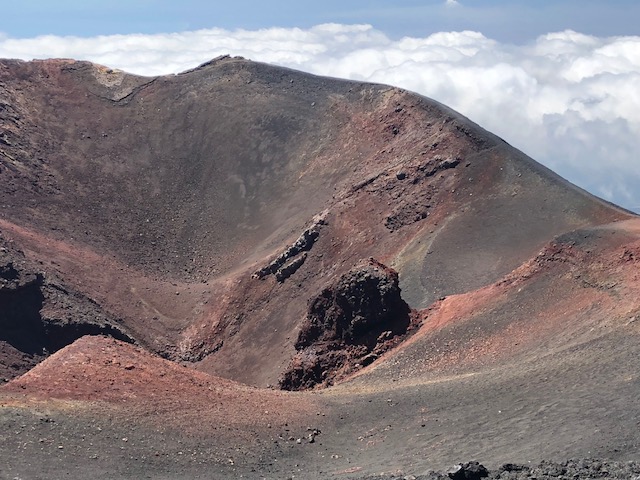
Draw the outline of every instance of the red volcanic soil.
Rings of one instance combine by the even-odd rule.
[[[635,362],[638,346],[640,222],[634,220],[576,232],[556,238],[524,265],[496,283],[474,292],[451,296],[422,312],[424,325],[409,340],[341,384],[315,393],[292,393],[253,388],[211,376],[153,356],[139,348],[104,337],[85,337],[60,351],[2,389],[3,424],[18,427],[15,439],[29,452],[57,448],[58,435],[64,438],[63,450],[87,453],[65,461],[81,470],[89,457],[100,454],[100,464],[125,479],[144,472],[169,475],[179,469],[191,478],[207,478],[203,470],[215,472],[214,478],[243,474],[279,478],[294,474],[320,478],[377,473],[420,473],[429,468],[444,468],[458,459],[479,458],[492,470],[504,462],[591,456],[623,460],[633,459],[638,445],[635,430],[626,427],[640,422]],[[32,471],[23,461],[10,460],[16,472]],[[65,426],[64,436],[52,431],[48,420]],[[178,452],[188,449],[199,453],[185,460]],[[113,458],[122,458],[122,466],[113,471]],[[113,443],[130,453],[113,452]]]
[[[308,398],[304,405],[294,396],[286,396],[280,391],[258,389],[200,372],[152,355],[138,347],[105,336],[84,336],[69,346],[57,352],[25,374],[6,385],[2,392],[27,393],[34,398],[82,401],[99,401],[117,404],[125,404],[130,408],[139,408],[150,412],[183,411],[206,412],[211,422],[245,426],[280,421],[283,414],[293,417],[315,413],[313,402]],[[199,422],[182,426],[187,429],[201,426]],[[265,416],[267,421],[261,422],[256,416]],[[162,421],[166,423],[169,419],[164,416]]]
[[[635,364],[638,352],[640,225],[634,215],[582,191],[455,112],[432,100],[392,87],[324,78],[236,58],[222,57],[180,75],[147,78],[73,60],[0,61],[0,377],[7,383],[0,390],[0,476],[26,478],[59,477],[73,470],[72,478],[224,478],[228,476],[325,478],[379,474],[415,474],[476,458],[494,469],[501,463],[584,457],[631,460],[637,452],[640,415]],[[314,391],[281,392],[277,386]]]
[[[107,461],[106,473],[119,471],[106,453],[114,449],[113,441],[125,451],[123,466],[128,475],[143,475],[158,470],[162,475],[168,461],[175,468],[185,458],[184,470],[206,473],[206,464],[218,471],[235,472],[234,459],[254,464],[251,468],[269,469],[273,456],[278,456],[277,444],[281,436],[284,446],[297,445],[295,440],[317,434],[303,426],[318,413],[318,405],[313,399],[271,390],[260,390],[203,373],[151,355],[143,349],[104,336],[86,336],[51,356],[24,375],[7,384],[2,391],[3,421],[10,421],[12,414],[20,418],[26,412],[40,412],[35,425],[49,427],[52,422],[66,422],[65,428],[75,432],[70,438],[54,441],[48,427],[35,444],[48,450],[67,449],[85,460],[91,459]],[[132,456],[148,456],[148,463],[137,463]],[[11,459],[5,461],[5,469],[15,464]],[[56,419],[73,414],[72,418]]]

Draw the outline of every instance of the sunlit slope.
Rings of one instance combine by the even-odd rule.
[[[200,368],[250,383],[274,383],[293,354],[293,343],[309,300],[362,259],[372,257],[398,270],[404,297],[413,308],[425,308],[439,297],[487,286],[528,259],[554,236],[578,228],[628,218],[629,214],[582,191],[445,106],[414,94],[390,87],[320,77],[227,56],[180,75],[145,78],[86,63],[67,60],[0,62],[0,139],[0,198],[5,231],[34,258],[121,320],[136,340],[171,358],[202,362]],[[286,261],[298,262],[286,279],[252,275],[271,263],[309,229],[318,228],[313,243]]]

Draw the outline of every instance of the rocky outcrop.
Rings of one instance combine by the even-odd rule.
[[[447,472],[450,479],[455,480],[480,480],[488,476],[489,474],[488,470],[483,465],[473,460],[472,462],[460,463]]]
[[[453,158],[444,158],[436,155],[426,161],[396,173],[395,177],[388,181],[386,189],[395,190],[398,200],[391,211],[386,217],[384,222],[385,226],[389,231],[393,232],[403,227],[423,220],[429,216],[433,201],[437,196],[437,187],[427,180],[439,173],[456,168],[460,163],[461,159],[457,157]],[[422,185],[421,189],[413,190],[409,196],[404,192],[410,185]]]
[[[24,257],[22,253],[0,238],[0,344],[5,344],[5,354],[0,357],[0,378],[9,379],[23,373],[48,355],[66,346],[82,336],[102,334],[133,343],[132,338],[117,324],[117,320],[102,310],[96,303],[79,293],[73,291],[54,279],[50,280]]]
[[[286,263],[275,272],[275,274],[277,281],[282,282],[288,278],[296,272],[302,265],[306,261],[307,257],[307,253],[303,252],[302,254],[296,257],[292,260]]]
[[[383,352],[397,343],[412,325],[411,310],[401,297],[397,272],[372,258],[360,263],[310,301],[306,318],[303,323],[295,345],[298,352],[281,378],[280,387],[287,390],[308,389],[320,384],[329,385],[337,378],[372,362]]]
[[[307,257],[307,252],[310,251],[320,235],[320,228],[326,224],[326,211],[314,218],[311,226],[303,231],[296,241],[291,245],[282,253],[267,265],[254,273],[253,278],[263,279],[269,275],[275,275],[278,281],[282,282],[291,276],[305,261]]]

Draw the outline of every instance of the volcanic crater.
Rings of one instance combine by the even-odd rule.
[[[0,61],[0,373],[1,475],[7,478],[48,478],[70,474],[75,478],[226,478],[230,476],[328,478],[418,475],[472,458],[494,469],[504,462],[562,461],[593,456],[617,462],[637,459],[640,419],[638,393],[640,221],[634,214],[588,194],[441,103],[395,87],[321,77],[225,55],[178,75],[142,77],[78,60]]]

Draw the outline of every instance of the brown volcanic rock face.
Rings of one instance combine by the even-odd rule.
[[[372,362],[381,354],[399,341],[397,337],[406,334],[412,322],[411,310],[401,297],[397,272],[374,260],[370,259],[361,263],[342,276],[335,284],[326,288],[310,302],[306,318],[301,327],[295,347],[298,352],[280,380],[280,386],[287,390],[299,390],[309,388],[319,384],[330,385],[338,378]]]
[[[310,154],[320,158],[336,139],[313,113],[315,94],[290,86],[288,75],[247,62],[224,60],[184,75],[155,78],[134,77],[82,62],[4,62],[0,74],[2,100],[7,106],[7,139],[3,146],[4,199],[6,216],[14,218],[31,213],[31,225],[62,232],[63,239],[73,237],[95,249],[116,254],[122,261],[171,278],[207,279],[216,272],[229,270],[290,214],[277,208],[293,185],[309,182],[298,177]],[[337,173],[329,171],[314,179],[305,193],[315,195],[317,200],[307,206],[307,212],[324,203],[331,192],[318,192],[318,185]],[[271,88],[273,83],[289,86],[286,91]],[[116,94],[129,82],[128,95]]]
[[[373,346],[381,333],[389,331],[393,335],[404,333],[409,325],[410,308],[401,298],[397,272],[389,268],[372,258],[355,267],[341,277],[335,285],[324,289],[310,304],[306,321],[302,326],[295,347],[299,350],[320,342],[341,342],[347,344],[359,344],[369,347]]]
[[[76,291],[70,289],[54,277],[48,278],[13,245],[0,237],[0,377],[7,380],[25,372],[48,355],[64,347],[80,337],[90,334],[106,334],[122,340],[132,341],[116,318],[106,314],[95,302]]]

